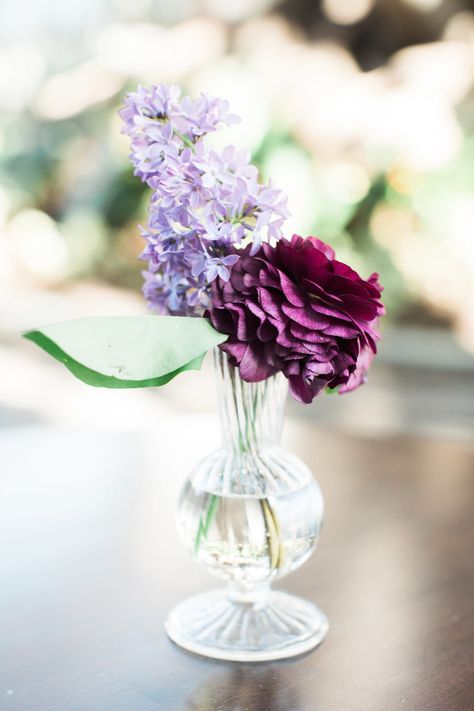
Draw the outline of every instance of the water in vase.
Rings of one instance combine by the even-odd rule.
[[[302,565],[311,554],[317,540],[322,516],[322,499],[312,477],[307,483],[289,492],[267,497],[262,496],[222,495],[200,489],[193,482],[188,482],[182,494],[179,521],[182,536],[188,548],[207,571],[224,580],[246,588],[282,577]]]

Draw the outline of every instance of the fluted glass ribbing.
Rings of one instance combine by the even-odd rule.
[[[287,380],[280,374],[258,383],[247,383],[240,378],[238,369],[233,366],[223,352],[217,349],[214,355],[221,425],[221,447],[205,459],[194,471],[193,480],[197,487],[204,488],[219,495],[243,495],[265,497],[295,490],[311,480],[311,474],[302,462],[280,446],[284,407],[287,394]]]
[[[288,388],[286,379],[280,374],[258,383],[249,383],[242,380],[237,369],[229,361],[225,353],[215,348],[214,355],[215,370],[217,377],[217,390],[221,420],[223,445],[233,451],[235,455],[244,454],[254,455],[264,447],[278,444],[280,440],[283,420],[283,412]]]

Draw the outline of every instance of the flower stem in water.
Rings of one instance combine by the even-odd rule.
[[[270,564],[271,571],[281,568],[284,562],[284,549],[281,543],[280,536],[280,527],[274,511],[270,504],[268,499],[261,499],[260,502],[264,521],[266,538],[269,550]],[[216,513],[220,497],[215,494],[211,494],[208,503],[207,510],[204,517],[200,516],[198,529],[194,544],[194,553],[198,554],[202,541],[207,539],[208,532]]]
[[[211,524],[217,508],[219,498],[216,494],[211,494],[209,501],[207,510],[204,521],[201,515],[199,522],[199,525],[194,545],[194,553],[196,554],[199,550],[200,545],[203,538],[206,539]]]
[[[261,505],[265,523],[266,535],[269,547],[270,563],[271,570],[274,570],[282,567],[284,559],[284,549],[280,540],[280,529],[278,520],[268,500],[269,499],[261,499]]]

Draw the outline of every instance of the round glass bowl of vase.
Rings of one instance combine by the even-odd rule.
[[[306,465],[279,445],[287,390],[298,401],[307,405],[325,392],[347,393],[364,383],[376,350],[378,320],[384,313],[377,273],[366,279],[337,258],[331,246],[312,236],[284,235],[284,223],[288,214],[286,196],[270,183],[262,183],[247,151],[228,146],[220,151],[206,142],[206,135],[238,121],[226,101],[203,94],[195,100],[181,94],[179,88],[157,85],[128,94],[120,114],[131,145],[131,160],[135,174],[151,188],[147,225],[141,228],[146,247],[140,256],[146,263],[143,291],[152,315],[82,319],[29,330],[25,335],[90,385],[119,388],[162,386],[184,371],[199,368],[207,351],[213,351],[220,407],[221,445],[197,466],[183,486],[178,508],[178,525],[185,545],[200,564],[227,585],[179,602],[171,611],[165,624],[170,639],[192,652],[219,659],[239,661],[260,661],[286,658],[306,652],[321,642],[328,630],[327,618],[314,603],[270,588],[273,582],[302,566],[314,550],[322,524],[323,501],[320,489]]]

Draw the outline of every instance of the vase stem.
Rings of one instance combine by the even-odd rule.
[[[228,583],[227,593],[230,600],[237,603],[254,604],[264,605],[268,598],[271,590],[269,581],[266,581],[261,583],[252,585],[251,587],[233,582]]]

